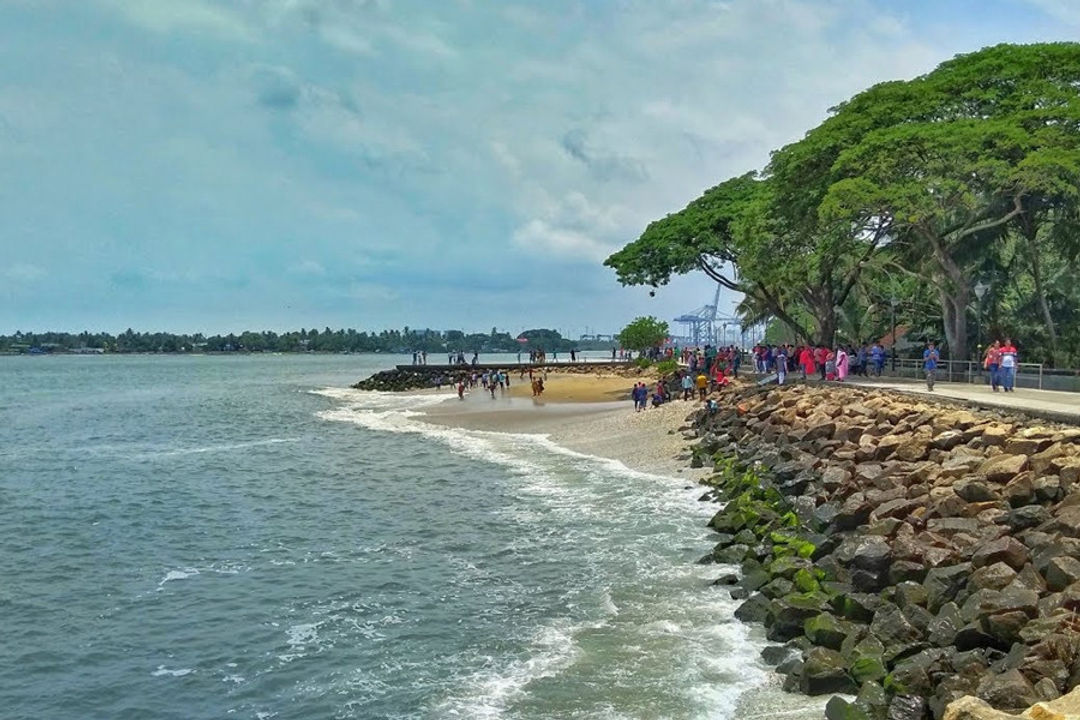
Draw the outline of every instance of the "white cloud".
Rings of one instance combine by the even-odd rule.
[[[103,0],[107,6],[117,11],[129,21],[141,27],[155,32],[166,33],[178,31],[209,32],[231,40],[251,41],[254,37],[251,27],[239,16],[220,3],[212,3],[201,0]]]

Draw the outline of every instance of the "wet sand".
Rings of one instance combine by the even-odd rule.
[[[428,409],[425,420],[433,423],[486,431],[544,434],[559,445],[575,451],[617,460],[635,470],[677,477],[700,478],[702,471],[690,470],[688,461],[689,443],[681,429],[688,425],[687,417],[701,405],[693,401],[677,401],[636,413],[628,396],[635,379],[615,376],[552,374],[548,376],[541,398],[532,397],[528,377],[522,382],[515,374],[509,391],[491,396],[480,387],[469,393],[462,402],[454,398]]]

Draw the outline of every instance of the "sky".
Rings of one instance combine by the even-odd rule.
[[[647,288],[622,288],[603,259],[638,236],[649,222],[675,211],[721,180],[764,167],[772,150],[796,139],[827,116],[828,109],[875,82],[918,76],[953,55],[996,43],[1080,39],[1080,0],[259,0],[1,0],[0,22],[0,330],[151,330],[219,332],[309,327],[502,329],[553,327],[568,335],[616,332],[638,314],[670,319],[711,302],[715,285],[699,275],[680,277],[651,297]],[[730,312],[735,299],[724,295],[719,311]]]

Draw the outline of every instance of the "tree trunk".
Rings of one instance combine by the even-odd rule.
[[[1055,324],[1046,297],[1041,270],[1041,254],[1037,236],[1038,228],[1025,223],[1025,234],[1028,246],[1030,263],[1035,291],[1048,335],[1051,355],[1050,359],[1053,366],[1057,366],[1058,358],[1058,342]]]
[[[967,308],[970,301],[971,292],[966,286],[960,287],[950,292],[946,283],[939,283],[939,300],[943,313],[944,330],[949,350],[949,358],[956,361],[968,360],[967,353]]]

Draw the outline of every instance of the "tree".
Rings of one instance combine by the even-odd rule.
[[[668,338],[668,324],[651,316],[646,316],[637,318],[627,325],[616,337],[622,347],[632,350],[641,351],[660,346]]]

